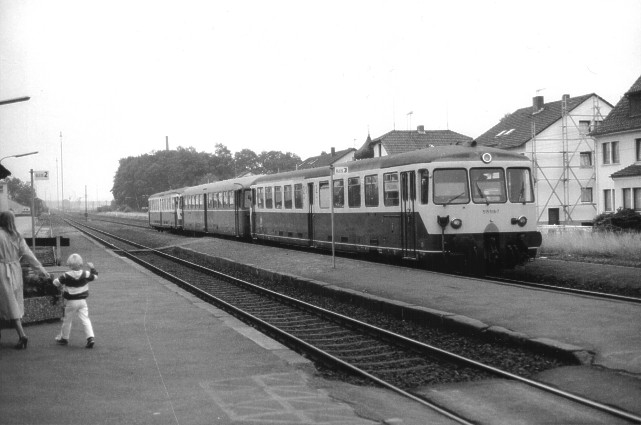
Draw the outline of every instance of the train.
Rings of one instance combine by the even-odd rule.
[[[474,274],[483,274],[490,270],[513,267],[535,258],[543,238],[536,228],[536,204],[531,162],[525,155],[489,147],[451,145],[428,148],[412,152],[342,163],[334,166],[298,170],[268,175],[247,176],[153,194],[149,198],[149,226],[161,231],[171,230],[195,234],[223,235],[247,240],[344,252],[373,254],[416,262],[431,268],[451,267]]]

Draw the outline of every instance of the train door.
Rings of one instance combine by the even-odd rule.
[[[401,182],[401,226],[402,252],[404,258],[413,259],[417,259],[416,246],[416,224],[415,211],[416,189],[416,175],[415,171],[400,172]]]
[[[308,232],[309,246],[313,246],[314,242],[314,227],[313,216],[314,194],[314,183],[312,182],[308,184]]]
[[[174,206],[175,228],[179,229],[183,227],[183,208],[184,204],[183,197],[181,196],[176,196],[174,199]]]
[[[204,192],[202,201],[203,205],[203,212],[204,216],[203,220],[204,228],[204,232],[207,233],[208,231],[208,204],[209,194],[205,193]]]
[[[256,204],[257,200],[256,189],[252,187],[251,192],[250,214],[250,218],[251,236],[255,238],[256,230]]]

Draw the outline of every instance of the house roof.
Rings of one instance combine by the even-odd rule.
[[[614,178],[612,179],[617,178],[634,177],[641,176],[641,164],[633,164],[614,173],[609,177]]]
[[[470,143],[472,138],[450,130],[424,130],[420,127],[416,130],[393,130],[379,137],[372,140],[369,135],[367,140],[363,146],[359,149],[355,155],[356,159],[372,158],[373,154],[372,146],[377,143],[381,143],[389,155],[393,155],[423,149],[432,146],[443,146]]]
[[[620,100],[604,120],[597,127],[591,134],[594,135],[603,135],[625,131],[641,129],[641,116],[630,117],[630,97],[641,96],[641,75]]]
[[[562,115],[562,100],[547,103],[543,103],[541,109],[535,111],[535,105],[519,109],[503,118],[500,122],[481,135],[476,139],[478,144],[486,146],[491,146],[501,148],[512,148],[521,146],[532,139],[532,122],[534,121],[535,136],[539,134],[553,124],[561,119]],[[596,94],[592,93],[576,97],[571,97],[567,99],[567,105],[568,113]]]
[[[318,156],[308,158],[300,164],[298,165],[298,169],[305,169],[328,166],[342,160],[345,156],[354,151],[357,150],[353,148],[349,148],[344,150],[338,151],[333,154],[322,154]]]

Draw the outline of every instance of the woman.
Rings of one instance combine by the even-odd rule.
[[[28,338],[22,327],[21,320],[24,314],[23,283],[22,271],[20,259],[23,255],[32,267],[38,270],[48,278],[49,274],[44,268],[29,248],[25,240],[18,231],[15,224],[15,217],[12,211],[0,212],[0,319],[10,320],[18,333],[19,339],[16,349],[27,349]]]

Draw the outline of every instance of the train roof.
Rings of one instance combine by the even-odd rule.
[[[188,195],[216,192],[248,188],[259,178],[264,175],[252,175],[220,181],[189,187],[184,189],[183,194]]]
[[[442,162],[455,162],[476,161],[481,162],[481,156],[485,153],[491,153],[493,161],[519,161],[530,162],[529,158],[524,155],[500,149],[483,146],[470,146],[450,145],[448,146],[433,147],[405,153],[337,164],[337,167],[343,166],[348,168],[350,172],[389,168],[415,164]],[[329,166],[311,169],[299,170],[263,176],[256,179],[255,184],[266,183],[272,181],[301,178],[306,179],[330,176]]]
[[[155,193],[149,196],[149,199],[164,197],[164,196],[173,194],[177,194],[179,195],[183,193],[183,192],[186,188],[184,186],[183,188],[173,189],[168,190],[166,191]]]

